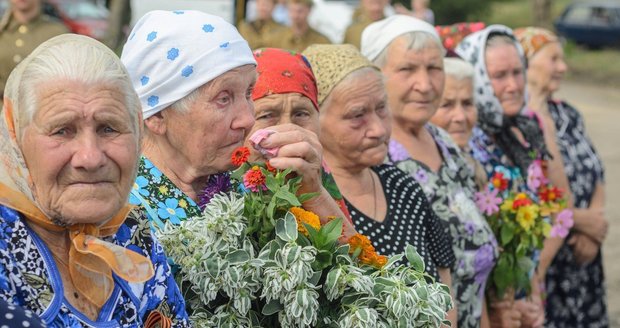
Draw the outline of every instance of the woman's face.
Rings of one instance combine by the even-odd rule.
[[[195,175],[205,177],[212,174],[227,171],[233,168],[230,159],[234,150],[243,145],[246,136],[254,124],[254,107],[251,98],[251,92],[256,80],[256,70],[254,65],[247,65],[229,71],[213,80],[202,89],[198,97],[189,107],[186,113],[173,108],[166,109],[154,116],[150,117],[145,121],[148,129],[152,132],[166,137],[170,147],[173,147],[182,160]],[[179,159],[174,158],[164,159],[174,161]]]
[[[501,103],[505,115],[510,116],[514,116],[519,113],[524,104],[524,92],[525,88],[524,67],[516,48],[514,45],[504,44],[500,44],[486,49],[485,58],[488,73],[495,95]]]
[[[311,100],[304,96],[298,93],[286,93],[284,94],[275,94],[263,97],[254,102],[255,123],[252,132],[272,126],[289,123],[295,124],[313,132],[318,136],[320,130],[319,119],[319,115]]]
[[[89,223],[103,223],[117,213],[126,202],[134,179],[139,153],[139,143],[138,132],[133,130],[134,124],[126,108],[122,92],[113,85],[85,85],[80,83],[66,81],[44,84],[40,89],[37,110],[31,122],[24,130],[21,142],[22,152],[30,172],[34,186],[35,200],[43,211],[52,219],[66,224]]]
[[[438,106],[444,86],[443,57],[441,50],[433,45],[420,50],[407,49],[405,41],[397,38],[389,47],[387,60],[382,70],[386,78],[386,87],[388,95],[390,111],[394,117],[394,122],[421,127],[433,116]]]
[[[387,98],[381,77],[376,72],[369,72],[346,82],[344,87],[336,87],[325,103],[320,116],[321,132],[320,139],[325,151],[329,155],[329,159],[338,163],[329,162],[329,166],[352,167],[368,167],[382,163],[387,153],[387,149],[391,131],[391,119],[387,104]]]
[[[458,146],[462,148],[466,146],[471,136],[471,132],[477,121],[477,111],[474,104],[472,80],[467,78],[463,79],[456,79],[450,76],[447,76],[444,90],[441,102],[439,108],[431,120],[432,123],[446,130],[451,136]]]
[[[564,60],[564,54],[560,42],[554,42],[545,46],[532,57],[529,62],[529,66],[527,71],[528,83],[535,87],[547,92],[550,94],[558,90],[562,79],[567,70],[567,66]]]

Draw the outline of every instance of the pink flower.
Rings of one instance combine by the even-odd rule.
[[[564,228],[569,229],[573,227],[574,223],[573,217],[573,213],[570,209],[565,209],[560,212],[557,215],[555,219],[555,225],[558,225]]]
[[[532,162],[528,168],[528,172],[527,183],[529,190],[536,191],[539,187],[548,182],[543,172],[540,161],[537,160]]]
[[[566,238],[570,230],[560,225],[555,225],[551,228],[550,235],[548,236],[555,238],[559,237],[560,238]]]
[[[481,212],[488,216],[497,213],[499,210],[498,204],[499,206],[502,202],[502,198],[497,196],[499,189],[494,189],[490,191],[480,192],[475,193],[476,200],[476,204]]]

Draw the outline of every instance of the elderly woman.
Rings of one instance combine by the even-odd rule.
[[[248,45],[234,27],[219,17],[195,11],[153,11],[141,18],[132,32],[121,57],[127,67],[139,96],[144,116],[145,127],[144,154],[140,161],[138,176],[132,192],[132,202],[144,207],[153,221],[160,226],[166,221],[176,224],[183,220],[199,215],[202,190],[219,185],[220,178],[227,179],[227,171],[233,168],[230,159],[234,150],[243,144],[254,123],[254,106],[251,98],[256,79],[256,62]],[[279,148],[277,155],[270,159],[270,164],[277,169],[291,168],[303,176],[300,193],[316,192],[320,194],[302,205],[326,221],[329,216],[343,216],[320,183],[321,147],[317,137],[302,127],[291,124],[270,127],[275,132],[259,143],[266,148]],[[355,233],[349,223],[345,235],[350,236]]]
[[[554,131],[575,203],[575,226],[571,236],[555,257],[547,272],[546,281],[547,294],[546,317],[546,327],[604,327],[609,326],[604,285],[603,263],[600,248],[607,231],[607,222],[604,212],[605,203],[604,172],[603,164],[585,130],[583,119],[578,111],[568,103],[552,99],[553,93],[558,90],[562,78],[567,68],[563,58],[563,49],[557,37],[551,32],[541,28],[530,27],[516,30],[515,35],[520,42],[528,59],[527,82],[531,106],[543,120],[552,124],[550,128]]]
[[[114,53],[95,40],[83,36],[63,35],[43,43],[12,72],[7,83],[0,127],[0,145],[3,159],[0,166],[0,298],[38,314],[46,325],[57,327],[145,327],[157,320],[161,324],[188,326],[184,302],[172,277],[161,247],[152,237],[148,223],[140,212],[127,205],[127,198],[135,177],[141,138],[140,115],[138,101],[126,71]]]
[[[362,53],[380,67],[386,78],[387,96],[389,107],[393,114],[393,127],[391,139],[389,143],[388,160],[420,183],[434,210],[443,223],[444,230],[451,235],[453,249],[457,260],[452,270],[452,280],[456,293],[459,327],[478,327],[483,312],[484,294],[486,282],[498,255],[496,241],[490,228],[473,201],[475,187],[472,172],[458,147],[446,132],[428,123],[439,105],[444,85],[443,59],[444,49],[434,27],[424,21],[408,16],[397,15],[372,24],[362,34]]]
[[[306,58],[301,55],[286,50],[273,48],[268,48],[255,51],[254,56],[257,62],[258,78],[252,94],[255,107],[255,122],[251,134],[256,131],[278,125],[287,124],[295,124],[309,131],[318,136],[320,131],[317,96],[316,80],[309,63]],[[323,161],[321,172],[322,192],[326,192],[335,200],[343,214],[350,220],[350,216],[339,190],[326,164]],[[335,216],[339,214],[331,202],[323,206],[331,206]]]
[[[548,167],[548,177],[552,184],[566,190],[567,181],[560,162],[549,155],[557,148],[548,136],[544,136],[537,120],[533,119],[526,109],[525,92],[524,60],[521,48],[509,28],[499,25],[492,25],[483,30],[470,35],[456,47],[456,53],[474,65],[476,90],[475,102],[479,113],[479,129],[474,129],[471,145],[471,151],[475,159],[481,163],[489,177],[497,172],[508,175],[513,190],[526,193],[534,200],[539,200],[538,191],[533,185],[527,182],[530,165],[536,160],[542,160]],[[516,304],[524,315],[522,326],[542,326],[544,319],[538,281],[543,281],[548,266],[562,242],[562,238],[547,238],[536,268],[536,273],[532,279],[532,300],[522,300]]]
[[[355,226],[361,233],[368,235],[379,252],[385,254],[403,253],[407,244],[413,244],[426,262],[427,272],[436,277],[441,276],[441,281],[451,286],[449,270],[455,260],[447,237],[425,198],[419,184],[392,165],[382,163],[386,155],[390,131],[390,116],[381,72],[351,45],[313,45],[303,52],[312,64],[317,77],[319,91],[318,102],[321,107],[320,116],[320,139],[325,151],[325,158],[343,195]]]

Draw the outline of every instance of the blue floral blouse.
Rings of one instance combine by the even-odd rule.
[[[435,172],[423,163],[411,157],[403,145],[393,139],[389,143],[388,160],[415,179],[421,186],[433,210],[441,220],[445,231],[452,238],[452,246],[456,259],[452,272],[452,283],[456,293],[456,301],[458,305],[458,327],[478,327],[481,315],[486,283],[499,254],[496,240],[491,229],[473,201],[475,189],[472,170],[458,147],[445,131],[427,123],[426,128],[433,138],[443,160],[439,170]]]
[[[143,327],[145,320],[152,311],[158,311],[172,320],[174,327],[190,327],[185,308],[185,303],[171,274],[162,248],[152,235],[148,223],[138,211],[133,211],[115,235],[103,239],[139,253],[151,259],[154,267],[155,275],[145,283],[129,283],[114,275],[115,287],[111,297],[104,305],[95,321],[91,320],[77,310],[65,299],[61,277],[50,251],[42,241],[25,223],[20,213],[0,205],[0,298],[34,312],[49,327],[96,327],[133,328]]]

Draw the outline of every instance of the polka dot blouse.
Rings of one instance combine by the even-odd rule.
[[[21,328],[19,327],[38,328],[45,327],[37,315],[30,311],[22,308],[18,306],[7,303],[6,301],[0,298],[0,328]]]
[[[438,279],[437,268],[451,268],[455,260],[449,236],[445,234],[440,222],[431,209],[421,187],[416,181],[394,166],[386,164],[370,168],[378,175],[385,195],[388,207],[386,216],[383,222],[376,221],[362,213],[345,198],[345,202],[350,212],[353,221],[358,232],[368,236],[379,253],[385,255],[391,255],[403,253],[408,244],[413,245],[425,261],[427,272]]]

